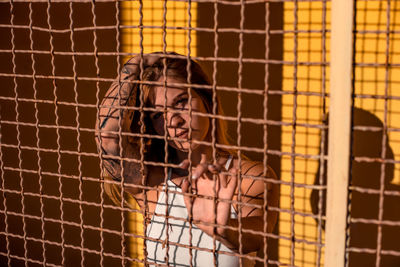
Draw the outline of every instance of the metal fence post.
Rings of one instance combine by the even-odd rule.
[[[328,162],[327,198],[325,267],[343,267],[345,264],[345,248],[347,204],[349,172],[350,152],[351,116],[352,71],[353,25],[353,0],[332,0],[331,27],[330,96]]]

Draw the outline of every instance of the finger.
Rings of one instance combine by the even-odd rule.
[[[220,183],[223,188],[226,188],[227,186],[227,175],[225,174],[221,174],[219,175],[220,181]]]
[[[187,169],[189,167],[190,163],[191,162],[187,159],[184,160],[177,166],[182,169]]]
[[[185,180],[184,178],[181,185],[181,189],[183,193],[188,193],[189,186],[190,184],[189,180],[185,178]]]
[[[190,184],[189,180],[185,178],[182,183],[181,185],[181,189],[183,193],[183,194],[188,193],[190,185]],[[190,210],[192,206],[191,196],[185,196],[184,194],[184,202],[187,208],[188,209]]]
[[[197,180],[192,183],[188,178],[184,178],[181,185],[181,189],[183,193],[188,193],[188,192],[192,193],[197,192]]]
[[[205,173],[208,167],[207,161],[206,154],[201,154],[201,159],[199,164],[194,170],[192,174],[192,179],[196,179],[202,176],[203,173]]]
[[[234,170],[230,171],[231,175],[230,174],[230,179],[227,183],[227,185],[228,193],[233,196],[233,195],[235,192],[237,184],[238,178],[237,172],[238,173],[236,169],[232,169]]]
[[[201,163],[203,164],[200,164],[196,167],[192,173],[192,179],[194,180],[200,177],[207,171],[208,167],[209,166],[205,163]]]
[[[232,176],[236,176],[238,172],[237,168],[232,168],[227,172]]]
[[[206,154],[201,154],[201,157],[200,164],[204,164],[207,163],[207,158]]]
[[[220,172],[222,170],[222,166],[218,164],[209,164],[208,167],[208,171],[215,174]]]
[[[236,168],[233,168],[228,171],[227,180],[227,185],[231,183],[229,182],[233,179],[231,178],[235,178],[237,181],[237,177],[238,171]]]

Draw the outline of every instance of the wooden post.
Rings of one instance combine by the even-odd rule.
[[[347,205],[350,151],[351,117],[352,70],[353,26],[353,0],[332,0],[331,22],[330,83],[329,137],[328,152],[327,204],[325,242],[326,242],[325,257],[325,267],[345,267],[345,248]]]

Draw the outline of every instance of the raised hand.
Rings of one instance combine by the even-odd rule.
[[[203,155],[199,165],[193,170],[193,179],[186,178],[183,182],[181,188],[183,193],[192,193],[184,196],[184,200],[189,214],[192,214],[193,222],[202,230],[212,237],[214,233],[220,238],[225,238],[226,229],[220,226],[227,226],[231,213],[231,202],[237,187],[237,171],[235,168],[231,168],[228,172],[221,165],[211,165],[207,164],[206,157]]]
[[[140,139],[126,134],[132,132],[140,133],[140,113],[134,109],[129,109],[125,107],[139,107],[138,98],[139,91],[138,82],[140,79],[141,68],[145,68],[153,64],[160,58],[161,54],[147,54],[142,56],[138,55],[128,60],[121,71],[120,75],[111,85],[104,97],[100,106],[96,122],[96,141],[99,151],[103,157],[102,166],[106,176],[110,176],[113,180],[118,181],[122,180],[121,174],[123,174],[124,182],[135,184],[140,184],[142,181],[141,164],[137,162],[126,160],[127,159],[140,159]]]

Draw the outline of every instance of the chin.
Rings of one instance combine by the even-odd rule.
[[[188,152],[190,147],[191,144],[191,147],[192,151],[193,151],[199,147],[199,144],[193,144],[195,143],[190,144],[190,142],[178,142],[180,143],[176,143],[172,146],[176,149],[183,152]]]

